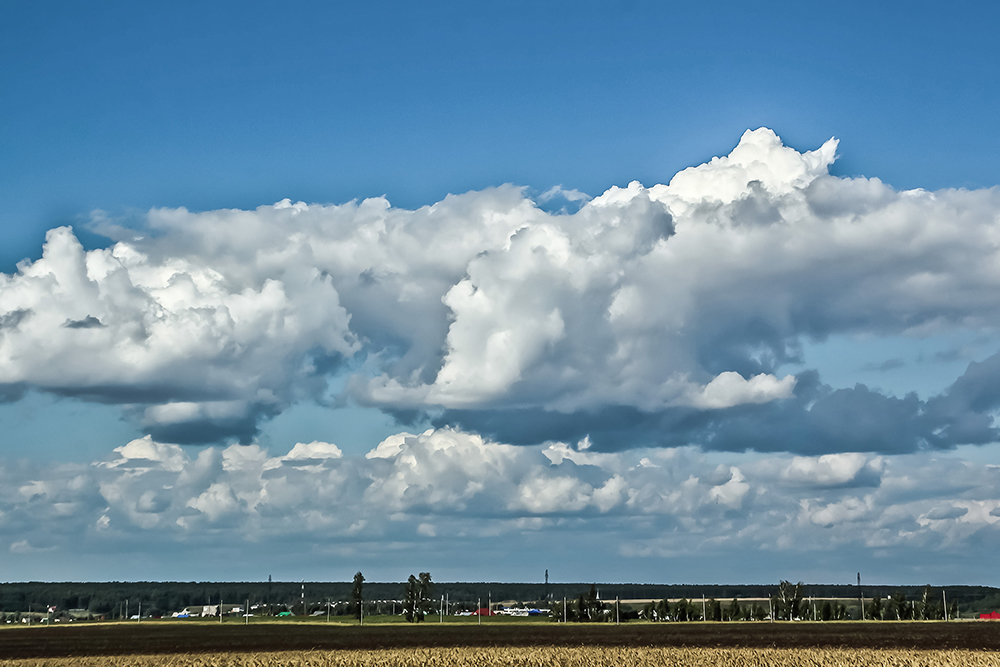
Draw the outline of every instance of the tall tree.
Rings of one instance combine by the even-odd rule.
[[[667,621],[670,617],[670,604],[668,599],[664,598],[656,604],[656,620],[661,621]]]
[[[896,620],[907,620],[911,618],[912,607],[907,598],[905,591],[899,587],[891,596],[889,600],[889,612],[890,616],[895,616]]]
[[[881,597],[876,594],[871,600],[868,606],[867,614],[870,619],[875,620],[883,620],[883,605]]]
[[[939,618],[943,618],[943,609],[937,603],[937,597],[933,595],[931,587],[929,584],[924,587],[919,605],[919,615],[922,620],[929,620]]]
[[[689,616],[689,603],[686,598],[682,598],[675,603],[673,609],[673,618],[678,621],[686,621],[691,620]]]
[[[423,621],[426,614],[432,612],[431,599],[432,585],[431,576],[429,572],[421,572],[418,576],[418,594],[416,614],[418,621]]]
[[[419,583],[416,577],[412,573],[409,577],[404,589],[404,616],[407,622],[414,622],[417,618],[417,611],[419,592]]]
[[[778,607],[776,611],[778,616],[786,620],[792,620],[800,616],[800,610],[803,594],[802,588],[803,586],[802,581],[794,584],[788,581],[782,580],[779,585],[778,594],[776,599]]]
[[[558,600],[550,604],[550,617],[553,621],[562,622],[564,618],[568,618],[569,605],[567,603],[564,611],[564,604],[562,600]]]
[[[359,571],[354,575],[353,584],[351,595],[351,602],[355,617],[361,618],[363,599],[363,584],[365,580],[363,574]]]
[[[599,595],[596,588],[596,584],[592,584],[586,598],[586,617],[588,621],[600,620],[603,607],[599,599]]]

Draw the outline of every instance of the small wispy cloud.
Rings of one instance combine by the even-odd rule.
[[[906,361],[900,358],[892,358],[876,363],[870,363],[864,364],[861,368],[861,370],[871,372],[886,372],[899,369],[904,367],[908,364]]]
[[[92,316],[88,316],[78,320],[68,320],[62,325],[64,328],[75,329],[85,329],[100,328],[104,326],[98,318]]]

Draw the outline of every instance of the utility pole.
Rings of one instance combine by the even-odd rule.
[[[138,604],[137,623],[142,621],[141,620],[141,599]]]
[[[707,617],[706,602],[705,596],[703,593],[703,621],[707,621]]]
[[[566,623],[567,621],[567,599],[564,595],[563,606],[563,622]]]
[[[861,620],[864,621],[865,620],[864,605],[864,601],[863,594],[861,588],[861,578],[860,571],[858,571],[857,576],[857,582],[861,612],[860,611]]]
[[[620,596],[616,596],[616,625],[620,625]]]
[[[481,625],[482,616],[481,597],[477,599],[477,618],[478,620],[477,625]]]
[[[942,588],[942,598],[943,602],[944,620],[947,622],[949,619],[949,615],[946,598],[945,590]]]

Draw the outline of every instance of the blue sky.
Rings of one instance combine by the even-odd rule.
[[[971,2],[946,13],[933,3],[892,4],[841,3],[817,10],[797,3],[725,3],[703,10],[671,3],[584,3],[504,3],[470,15],[447,3],[371,3],[364,8],[293,2],[291,7],[256,3],[132,3],[11,5],[5,8],[2,81],[5,94],[3,192],[7,205],[3,264],[38,254],[44,231],[57,222],[75,222],[97,207],[120,214],[155,206],[250,207],[284,198],[331,202],[381,194],[406,207],[435,202],[447,193],[513,182],[545,189],[557,183],[592,193],[635,178],[650,183],[721,152],[743,128],[772,126],[790,145],[808,148],[835,134],[844,141],[838,172],[875,175],[899,188],[991,186],[1000,151],[989,127],[996,90],[990,83],[995,60],[991,11]]]
[[[6,579],[347,578],[365,562],[369,580],[392,580],[428,568],[439,578],[531,580],[547,567],[562,580],[731,581],[847,581],[858,568],[887,583],[989,583],[985,557],[998,546],[1000,452],[994,423],[1000,402],[995,228],[1000,218],[996,9],[970,3],[945,8],[931,3],[837,4],[505,3],[472,9],[455,4],[81,3],[7,4],[0,29],[0,399],[0,562]],[[727,556],[737,549],[760,554],[734,570]],[[554,542],[562,545],[601,542],[589,558]],[[107,561],[110,552],[134,554],[127,569]],[[485,570],[468,565],[471,551],[492,564]]]

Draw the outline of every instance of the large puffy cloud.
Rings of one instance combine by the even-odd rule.
[[[666,185],[614,187],[592,200],[569,190],[574,211],[547,212],[518,187],[506,186],[450,197],[414,211],[392,208],[384,197],[333,206],[283,202],[250,210],[153,209],[138,232],[100,223],[116,244],[85,253],[68,228],[50,231],[42,258],[0,278],[0,395],[13,399],[29,388],[124,405],[155,437],[175,442],[250,439],[260,420],[300,400],[329,399],[331,377],[351,375],[347,390],[354,399],[399,415],[430,414],[437,424],[457,424],[518,444],[591,437],[598,449],[693,443],[726,450],[891,451],[993,441],[994,392],[975,366],[942,397],[889,396],[867,387],[826,388],[810,370],[787,370],[802,359],[802,342],[839,334],[924,336],[993,331],[1000,320],[995,294],[1000,285],[1000,190],[897,191],[876,179],[834,177],[829,172],[838,144],[832,139],[814,151],[798,152],[763,127],[746,133],[730,154],[679,172]]]
[[[14,276],[0,276],[0,311],[19,315],[0,335],[0,384],[31,386],[63,394],[137,407],[141,420],[176,442],[232,434],[247,437],[253,432],[255,415],[282,409],[296,394],[306,394],[320,375],[321,360],[332,355],[351,356],[358,346],[348,327],[349,316],[340,303],[330,280],[315,267],[288,265],[257,281],[242,281],[190,256],[152,257],[134,245],[118,244],[108,249],[85,252],[68,227],[49,231],[42,259],[21,265]],[[189,432],[193,424],[202,432]]]
[[[515,539],[520,545],[540,540],[550,556],[553,543],[602,545],[608,554],[639,567],[662,567],[661,557],[712,559],[747,550],[782,551],[794,560],[861,550],[911,554],[906,566],[920,573],[927,564],[913,557],[915,547],[930,561],[957,545],[982,544],[984,556],[1000,537],[1000,469],[947,458],[845,454],[808,457],[782,455],[738,458],[721,465],[694,447],[603,452],[588,450],[588,443],[511,446],[451,428],[393,435],[363,455],[345,455],[332,442],[299,443],[284,455],[255,445],[193,450],[143,437],[115,449],[110,457],[92,464],[31,468],[23,464],[0,466],[0,534],[12,553],[88,554],[136,547],[169,561],[178,548],[194,559],[227,545],[236,551],[293,543],[298,550],[327,549],[342,545],[376,545],[364,557],[409,568],[406,554],[432,552],[436,569],[452,568],[466,559],[466,549],[497,549]],[[468,546],[441,551],[441,544]]]

